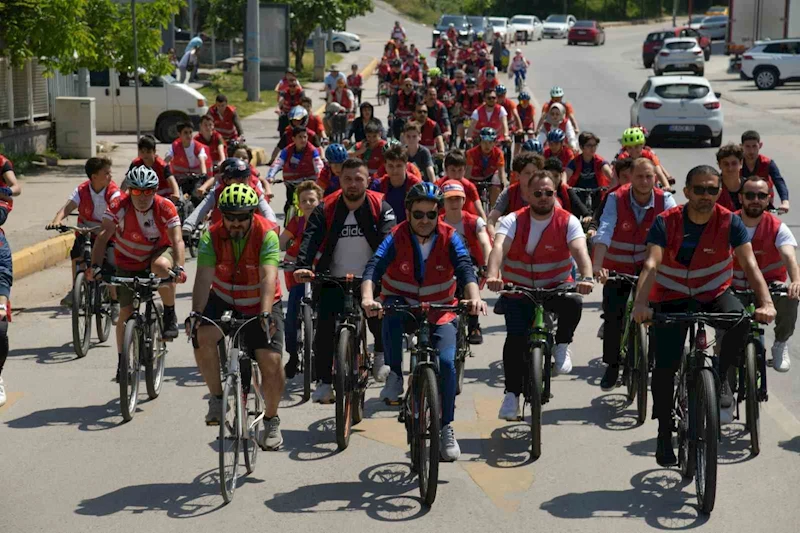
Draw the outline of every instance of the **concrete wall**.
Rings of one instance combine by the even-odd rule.
[[[226,41],[216,40],[216,58],[217,62],[221,61],[237,54],[243,54],[244,46],[241,40],[234,40],[233,47],[233,54],[230,53],[230,41]],[[207,39],[199,51],[199,57],[201,65],[205,66],[212,65],[212,51],[211,40]],[[180,60],[188,44],[188,41],[175,41],[175,49],[178,60]]]
[[[21,125],[11,129],[0,129],[0,145],[2,145],[4,153],[27,153],[31,152],[42,153],[48,149],[48,140],[51,128],[51,123],[47,121],[40,121],[30,125]]]

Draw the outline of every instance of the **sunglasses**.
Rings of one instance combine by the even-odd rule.
[[[699,196],[704,195],[716,196],[720,191],[720,186],[710,186],[706,187],[700,186],[693,186],[692,190],[694,194]]]
[[[540,198],[544,196],[550,197],[554,197],[555,191],[551,190],[545,190],[543,191],[535,191],[533,192],[533,196],[537,198]]]
[[[435,220],[438,216],[438,211],[416,211],[416,210],[412,212],[413,219],[417,220],[421,220],[427,217],[428,220]]]
[[[248,220],[252,217],[252,213],[245,213],[241,214],[223,214],[224,219],[230,222],[243,222]]]
[[[744,192],[743,194],[746,200],[754,200],[757,198],[760,200],[765,200],[769,198],[769,194],[768,193],[758,192],[759,193],[753,192]]]
[[[147,196],[151,196],[155,193],[155,189],[129,189],[131,195],[134,196],[138,196],[142,195]]]

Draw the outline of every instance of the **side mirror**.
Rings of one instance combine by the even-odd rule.
[[[629,97],[630,98],[635,102],[637,99],[637,93],[635,92],[629,92],[627,93]]]
[[[715,97],[719,99],[721,96],[721,92],[716,92],[714,93]]]

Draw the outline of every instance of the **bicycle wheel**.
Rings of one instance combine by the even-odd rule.
[[[241,435],[241,386],[236,376],[230,375],[225,380],[222,401],[222,413],[219,431],[219,462],[220,488],[225,503],[230,503],[233,497],[237,482],[239,470],[239,458]]]
[[[163,382],[163,378],[165,369],[165,360],[167,352],[167,347],[166,342],[163,337],[161,317],[163,316],[163,308],[161,304],[157,304],[157,310],[153,307],[148,323],[148,333],[151,340],[149,348],[151,352],[144,358],[145,374],[145,380],[147,392],[150,399],[154,399],[159,396]]]
[[[687,480],[691,480],[694,476],[696,456],[695,453],[696,443],[690,430],[690,414],[696,402],[696,392],[688,390],[686,380],[687,378],[682,367],[680,371],[681,380],[678,385],[678,389],[676,395],[676,404],[675,411],[679,414],[678,419],[678,450],[679,468],[682,476]]]
[[[121,413],[126,422],[131,420],[135,413],[138,400],[138,393],[141,374],[141,359],[143,346],[142,337],[135,318],[129,318],[125,324],[122,355],[120,363],[119,384]]]
[[[264,408],[261,401],[261,379],[260,370],[257,364],[250,362],[252,375],[249,394],[244,399],[244,404],[246,409],[245,414],[244,440],[243,443],[245,452],[244,454],[246,470],[247,474],[251,474],[254,470],[262,434],[265,430],[263,418],[259,419],[262,415]]]
[[[303,333],[303,401],[307,401],[310,399],[313,368],[312,356],[314,332],[312,310],[310,305],[302,305],[303,313],[301,326]]]
[[[470,348],[467,337],[466,326],[466,317],[460,317],[457,334],[456,353],[455,367],[456,371],[456,394],[460,395],[463,389],[463,383],[467,353]]]
[[[531,456],[534,461],[541,456],[541,429],[542,418],[543,368],[544,354],[541,346],[532,347],[531,354],[531,366],[529,370],[530,388],[530,397],[527,399],[531,406]]]
[[[92,298],[91,283],[86,280],[84,272],[79,272],[75,279],[72,293],[73,297],[72,306],[72,321],[73,343],[75,352],[78,358],[82,358],[87,355],[91,344],[91,339]]]
[[[719,430],[719,415],[715,382],[713,372],[707,368],[701,370],[696,383],[697,391],[697,400],[695,404],[694,420],[696,441],[696,473],[695,478],[698,502],[699,506],[703,513],[710,514],[714,507],[716,491],[717,463],[717,453]]]
[[[111,328],[110,299],[109,289],[107,285],[101,285],[95,293],[100,295],[95,297],[98,301],[97,309],[95,316],[98,339],[101,343],[107,341],[109,337]]]
[[[746,347],[745,352],[745,359],[746,377],[745,386],[746,418],[747,428],[751,437],[751,449],[754,456],[757,456],[760,452],[760,419],[758,393],[758,362],[755,342],[749,342]]]
[[[371,369],[367,362],[368,355],[365,329],[367,326],[365,321],[361,326],[362,331],[355,348],[357,354],[354,361],[352,376],[353,389],[352,396],[352,424],[356,425],[363,420],[366,389],[368,385],[368,379]]]
[[[636,351],[636,366],[634,370],[634,379],[636,391],[637,409],[637,420],[639,425],[644,424],[647,418],[648,396],[649,356],[649,341],[646,328],[641,324],[635,324],[636,339],[635,343]]]
[[[344,327],[339,333],[335,360],[334,377],[336,412],[336,439],[339,450],[345,450],[349,444],[352,422],[352,389],[350,381],[352,355],[351,357],[352,344],[350,337],[352,332]]]
[[[426,367],[420,371],[414,386],[414,392],[418,393],[415,405],[417,411],[413,416],[415,448],[417,456],[417,470],[421,498],[426,506],[430,506],[434,503],[438,484],[439,459],[440,419],[440,400],[436,376],[432,368]]]

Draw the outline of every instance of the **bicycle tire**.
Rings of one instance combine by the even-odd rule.
[[[91,296],[90,282],[86,280],[84,272],[79,272],[76,276],[72,291],[72,329],[74,350],[78,358],[82,358],[86,356],[91,346],[92,312],[92,306],[93,302]]]
[[[440,400],[436,375],[431,367],[426,367],[421,369],[417,377],[417,381],[414,385],[415,391],[419,393],[415,405],[418,410],[417,416],[412,415],[412,424],[414,424],[414,440],[416,441],[417,465],[420,494],[423,503],[428,507],[432,506],[435,500],[438,484],[439,460],[439,444],[441,424],[440,415]]]
[[[456,376],[456,395],[461,395],[463,388],[463,383],[467,353],[469,346],[466,331],[466,324],[462,323],[465,321],[465,317],[460,317],[457,333],[457,347],[455,364]]]
[[[362,325],[362,332],[355,344],[356,355],[351,370],[353,388],[352,395],[352,425],[354,426],[360,423],[363,419],[366,388],[368,384],[368,377],[362,380],[365,373],[368,376],[370,371],[367,367],[366,360],[368,353],[364,330],[367,326],[364,322]]]
[[[542,409],[543,377],[544,352],[541,346],[536,346],[531,349],[531,368],[529,369],[530,389],[530,397],[528,400],[531,406],[531,456],[533,460],[538,459],[541,455]]]
[[[252,474],[255,468],[259,449],[259,443],[262,439],[262,434],[265,430],[263,419],[256,424],[255,421],[262,413],[264,407],[261,402],[260,392],[262,384],[260,370],[257,364],[250,361],[251,369],[251,381],[249,393],[243,402],[246,410],[244,423],[245,437],[243,442],[245,465],[247,474]]]
[[[226,379],[223,391],[222,404],[222,414],[219,429],[219,473],[220,489],[225,503],[231,503],[236,487],[239,472],[238,468],[241,436],[241,421],[239,417],[241,410],[241,386],[236,376],[229,375]]]
[[[698,505],[703,513],[710,514],[715,506],[717,467],[717,454],[719,431],[719,413],[714,375],[711,369],[705,368],[700,370],[696,384],[697,392],[697,400],[695,404],[695,433],[697,440],[695,481],[698,501]]]
[[[110,302],[110,295],[108,286],[103,285],[98,288],[99,297],[95,296],[98,300],[98,306],[99,310],[95,313],[98,340],[102,343],[107,341],[110,335],[111,327]]]
[[[647,418],[648,398],[649,356],[649,339],[647,335],[647,330],[643,324],[635,324],[636,338],[635,346],[638,353],[636,358],[637,364],[635,370],[637,413],[637,421],[639,425],[644,424]]]
[[[758,392],[758,363],[757,352],[755,343],[751,341],[746,345],[745,354],[745,366],[746,378],[745,383],[746,423],[751,439],[750,445],[752,453],[755,457],[760,454],[760,418]]]
[[[122,357],[120,361],[119,384],[121,413],[124,421],[128,422],[134,417],[138,400],[138,393],[141,373],[140,369],[141,365],[142,343],[141,335],[135,318],[131,317],[126,321],[124,331]]]
[[[348,328],[342,328],[339,332],[335,360],[334,381],[336,412],[335,417],[337,446],[340,451],[348,447],[351,434],[352,420],[352,398],[350,382],[351,369],[350,368],[352,343],[350,338],[351,332]]]
[[[693,388],[689,390],[688,383],[686,383],[687,376],[682,367],[681,372],[681,381],[678,385],[678,389],[676,397],[676,401],[681,412],[678,425],[678,449],[679,469],[682,476],[685,480],[690,481],[694,476],[696,460],[695,451],[696,446],[695,441],[692,435],[691,422],[691,413],[696,402],[696,393]]]
[[[165,369],[165,360],[167,353],[167,346],[163,336],[161,317],[163,316],[163,308],[161,304],[157,304],[152,310],[151,315],[148,321],[148,332],[151,339],[150,346],[150,352],[144,360],[145,372],[145,381],[148,397],[152,400],[157,398],[161,391]]]
[[[312,310],[310,305],[303,305],[302,329],[303,333],[303,401],[306,402],[310,399],[311,393],[311,387],[313,372],[313,362],[312,358],[313,352],[313,347],[314,331]]]

